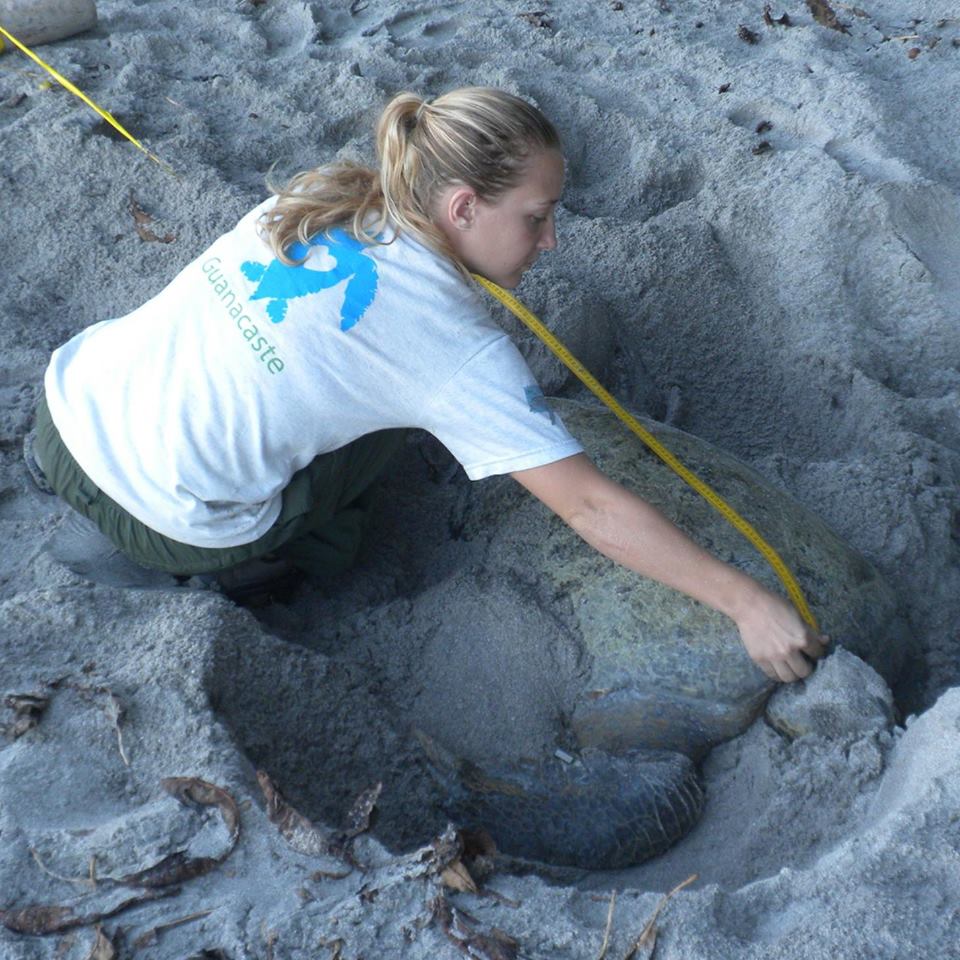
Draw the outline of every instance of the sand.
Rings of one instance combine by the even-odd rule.
[[[844,32],[819,23],[801,0],[772,6],[767,25],[761,3],[657,0],[451,3],[101,2],[95,30],[37,50],[173,166],[176,178],[150,161],[19,54],[0,55],[0,177],[3,205],[0,317],[0,527],[0,691],[5,725],[31,716],[25,693],[47,701],[31,730],[0,739],[0,909],[73,902],[80,918],[110,912],[132,890],[116,883],[180,849],[215,862],[172,894],[105,918],[102,928],[124,957],[464,957],[592,958],[600,955],[612,892],[616,893],[606,957],[623,958],[666,891],[696,872],[660,915],[656,958],[960,958],[960,499],[960,177],[955,161],[960,129],[960,22],[947,2],[834,4]],[[82,327],[137,307],[260,198],[272,163],[280,176],[337,156],[369,158],[373,120],[390,93],[409,88],[429,94],[478,82],[529,95],[557,122],[566,143],[568,183],[558,214],[561,245],[524,281],[519,294],[624,401],[729,450],[815,511],[892,582],[923,654],[922,684],[890,714],[851,696],[879,679],[830,667],[808,684],[815,723],[791,738],[762,720],[707,758],[704,821],[668,855],[620,874],[537,871],[499,862],[480,895],[446,889],[453,918],[438,903],[440,854],[415,854],[447,825],[409,728],[434,722],[479,757],[546,747],[563,693],[552,680],[576,653],[557,643],[555,664],[537,662],[516,637],[549,641],[555,627],[515,584],[483,580],[483,544],[461,538],[471,485],[435,440],[414,434],[387,480],[371,540],[354,573],[253,614],[194,583],[170,590],[116,589],[68,572],[45,551],[67,508],[33,490],[19,454],[49,352]],[[268,818],[254,771],[264,769],[302,813],[336,830],[363,789],[382,782],[379,819],[354,849],[365,870],[292,849]],[[91,957],[94,925],[40,937],[0,930],[2,958]],[[224,788],[239,806],[237,838],[216,808],[181,805],[160,784],[165,777],[198,777]],[[506,317],[547,391],[577,396],[579,387]],[[489,646],[464,651],[457,624],[489,624]],[[436,587],[462,577],[464,602],[452,609]],[[131,202],[151,218],[138,233]],[[496,927],[516,942],[480,940]]]

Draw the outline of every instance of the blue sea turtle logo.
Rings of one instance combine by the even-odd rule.
[[[533,384],[524,387],[525,398],[531,412],[537,412],[546,414],[549,418],[552,425],[556,422],[556,417],[541,389],[538,385]]]
[[[340,329],[346,331],[353,327],[363,316],[373,301],[377,290],[378,276],[376,262],[366,254],[364,244],[338,227],[327,235],[322,233],[310,239],[310,246],[325,246],[337,265],[329,270],[315,270],[304,265],[290,266],[275,258],[268,265],[246,260],[240,267],[246,279],[259,282],[250,300],[269,299],[265,312],[273,323],[281,323],[285,318],[289,300],[317,293],[348,280],[340,313]],[[303,259],[309,248],[298,241],[288,249],[294,259]]]

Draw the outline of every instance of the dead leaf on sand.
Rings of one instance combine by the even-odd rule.
[[[133,895],[125,896],[120,900],[88,913],[82,912],[83,905],[91,899],[87,896],[65,905],[37,905],[15,910],[0,911],[0,922],[13,932],[31,935],[40,935],[58,932],[80,926],[88,926],[131,907],[179,893],[179,888],[169,888],[161,890],[149,890]]]
[[[456,891],[476,894],[478,890],[477,885],[470,873],[461,860],[457,860],[443,869],[440,875],[440,879],[444,885]]]
[[[328,832],[318,827],[287,802],[265,771],[258,770],[256,776],[266,801],[266,810],[268,818],[278,829],[282,836],[293,849],[310,856],[323,856],[329,854],[331,837]]]
[[[341,938],[330,939],[326,938],[321,938],[318,942],[318,946],[330,948],[331,952],[328,960],[341,960],[342,956],[342,952],[345,941]]]
[[[850,33],[849,29],[839,21],[834,11],[827,0],[806,0],[807,5],[816,21],[824,26],[846,34]]]
[[[154,222],[154,218],[142,209],[135,198],[131,189],[128,204],[128,208],[134,220],[134,225],[137,233],[144,242],[158,242],[166,244],[176,241],[175,235],[168,233],[160,237],[147,225]]]
[[[347,839],[351,839],[369,830],[371,825],[373,812],[382,790],[382,782],[378,782],[365,790],[358,796],[347,815],[346,821],[342,833]]]
[[[14,719],[11,724],[0,727],[0,732],[13,739],[17,739],[39,724],[41,718],[49,703],[49,698],[40,694],[26,693],[22,694],[10,694],[4,698],[4,705],[14,711]]]
[[[468,956],[493,960],[516,960],[518,953],[518,942],[508,934],[496,927],[486,933],[476,930],[477,920],[465,911],[451,905],[443,894],[439,894],[429,904],[431,919],[437,922],[450,941]]]
[[[763,19],[765,24],[770,27],[777,25],[788,27],[793,25],[789,16],[786,12],[780,18],[773,18],[770,4],[766,4],[763,10]]]
[[[115,960],[117,953],[113,944],[100,925],[96,925],[96,936],[95,941],[86,960]]]
[[[524,20],[531,25],[537,28],[550,29],[552,26],[552,21],[546,14],[546,10],[540,10],[536,11],[529,11],[517,13],[517,17]]]
[[[310,856],[335,856],[353,866],[357,865],[350,850],[353,839],[370,828],[374,810],[382,789],[382,783],[378,783],[363,791],[354,802],[346,818],[344,827],[341,831],[329,832],[316,825],[286,801],[267,773],[261,770],[257,772],[257,779],[266,800],[268,819],[277,826],[282,836],[293,849]]]

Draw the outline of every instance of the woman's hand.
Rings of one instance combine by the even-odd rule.
[[[779,596],[754,583],[752,589],[747,591],[741,608],[731,614],[738,627],[743,644],[751,658],[766,675],[774,681],[792,682],[807,676],[814,670],[811,661],[824,655],[829,638],[814,632],[804,621],[792,605]]]

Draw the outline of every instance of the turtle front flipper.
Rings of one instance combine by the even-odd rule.
[[[522,858],[589,869],[620,869],[659,855],[684,836],[699,819],[705,795],[695,766],[687,756],[669,751],[641,750],[618,756],[591,749],[584,750],[576,762],[568,764],[555,760],[507,765],[484,770],[469,761],[456,758],[425,734],[417,733],[430,761],[431,771],[447,795],[446,810],[464,826],[486,828],[502,852]]]

